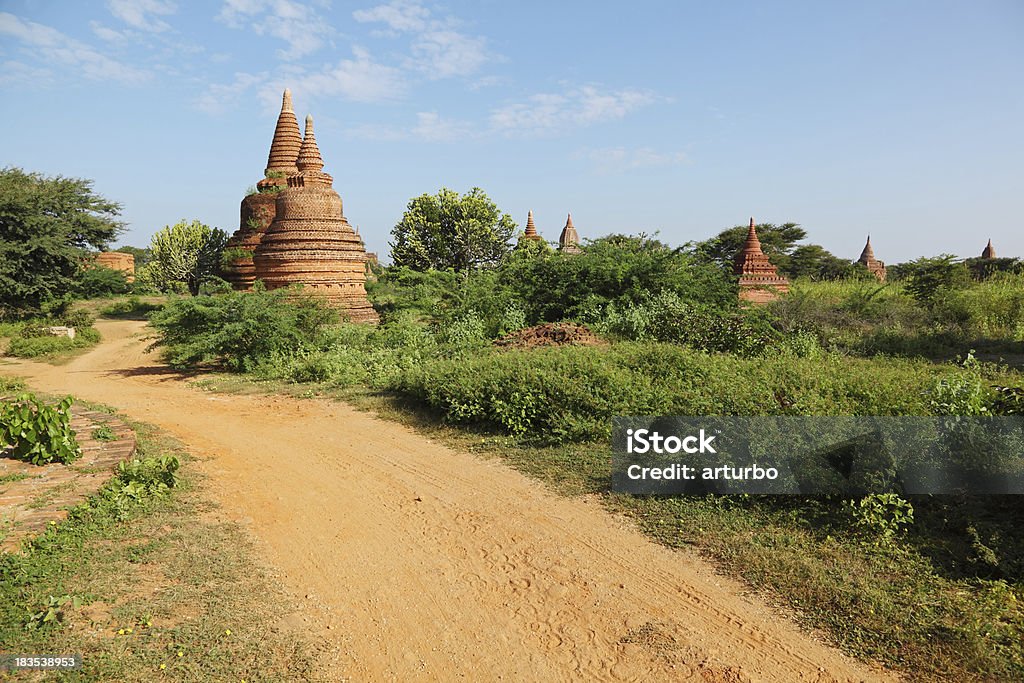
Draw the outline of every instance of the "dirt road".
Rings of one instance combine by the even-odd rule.
[[[301,615],[338,656],[337,680],[373,681],[468,680],[560,681],[565,680],[706,681],[832,681],[895,680],[890,676],[854,662],[809,637],[692,556],[659,547],[591,501],[557,497],[510,468],[441,446],[407,429],[334,402],[258,396],[211,395],[190,388],[144,350],[142,322],[100,322],[104,341],[98,348],[62,367],[26,362],[0,365],[0,373],[27,377],[33,388],[104,402],[174,433],[198,455],[225,514],[245,524],[289,590],[302,601]]]

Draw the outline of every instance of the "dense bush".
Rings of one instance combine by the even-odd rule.
[[[23,328],[21,334],[11,339],[7,349],[7,355],[25,358],[35,358],[57,354],[76,349],[88,348],[97,344],[101,338],[101,334],[93,327],[76,327],[76,337],[55,336],[43,331],[41,325],[31,325]],[[47,325],[57,323],[50,321]]]
[[[662,343],[623,343],[607,348],[577,347],[479,354],[465,359],[432,362],[411,370],[394,386],[397,390],[441,412],[450,422],[491,424],[514,434],[531,433],[543,439],[558,442],[607,438],[614,415],[925,415],[931,413],[927,394],[937,370],[928,364],[893,360],[866,361],[833,356],[803,359],[791,354],[776,354],[766,358],[744,359],[725,354],[708,354]]]
[[[122,271],[101,266],[94,266],[84,270],[81,275],[76,293],[80,296],[86,298],[98,298],[124,294],[130,291],[130,287],[125,275]]]
[[[760,353],[781,340],[781,335],[770,326],[767,320],[756,311],[740,312],[729,312],[683,301],[675,292],[664,291],[637,303],[611,304],[603,311],[602,318],[595,322],[596,329],[630,340],[650,340],[671,342],[706,351],[723,351],[748,356]]]
[[[316,347],[326,326],[337,320],[337,314],[312,297],[289,289],[271,291],[233,292],[215,297],[204,296],[172,300],[159,311],[152,313],[151,324],[158,334],[153,346],[162,348],[165,360],[175,367],[185,367],[201,363],[209,363],[239,372],[252,370],[276,354],[296,352]]]

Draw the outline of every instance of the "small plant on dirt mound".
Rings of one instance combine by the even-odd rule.
[[[15,400],[4,402],[0,407],[0,448],[9,450],[11,457],[38,465],[45,465],[55,461],[67,464],[81,456],[81,450],[75,438],[76,434],[70,427],[70,408],[73,402],[72,397],[67,397],[52,407],[29,393],[19,394]]]
[[[576,345],[598,345],[603,342],[584,325],[576,323],[549,323],[517,330],[498,339],[493,343],[498,346],[531,348],[529,347]]]

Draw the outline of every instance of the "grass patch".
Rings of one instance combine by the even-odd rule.
[[[95,346],[101,339],[100,333],[92,327],[86,328],[77,328],[75,338],[48,335],[44,336],[19,336],[11,338],[6,351],[7,355],[23,358],[40,359],[50,361],[65,359],[83,350]]]
[[[0,650],[9,653],[83,653],[86,659],[82,671],[56,673],[50,681],[204,680],[247,681],[318,680],[311,656],[293,638],[276,630],[277,621],[293,609],[267,571],[255,563],[250,541],[236,525],[219,521],[217,511],[197,486],[199,480],[181,446],[147,425],[135,423],[141,459],[171,454],[184,462],[178,487],[167,497],[147,497],[126,507],[111,505],[102,492],[74,510],[68,519],[30,542],[23,554],[0,555]],[[25,680],[38,680],[38,673],[14,674]]]

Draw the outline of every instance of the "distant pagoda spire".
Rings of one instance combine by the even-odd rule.
[[[996,259],[996,253],[992,244],[991,237],[982,253],[981,258],[986,259]]]
[[[290,89],[285,89],[282,98],[282,107],[278,118],[265,172],[266,177],[257,184],[259,188],[275,185],[280,187],[285,185],[287,176],[298,172],[296,160],[302,146],[302,138],[293,108]],[[278,176],[273,178],[268,176]]]
[[[869,235],[868,234],[866,244],[857,262],[869,270],[880,282],[884,282],[886,278],[886,268],[884,263],[875,258]]]
[[[542,239],[538,233],[535,226],[532,210],[531,209],[528,213],[527,223],[523,237],[523,239],[538,240]]]
[[[579,245],[579,236],[573,224],[570,212],[567,217],[567,221],[559,237],[559,251],[563,253],[576,254],[583,252]]]
[[[777,269],[763,252],[756,230],[753,217],[751,217],[744,246],[734,261],[734,274],[739,275],[740,299],[752,303],[766,303],[778,298],[779,294],[789,290],[789,282],[785,277],[778,275]]]

